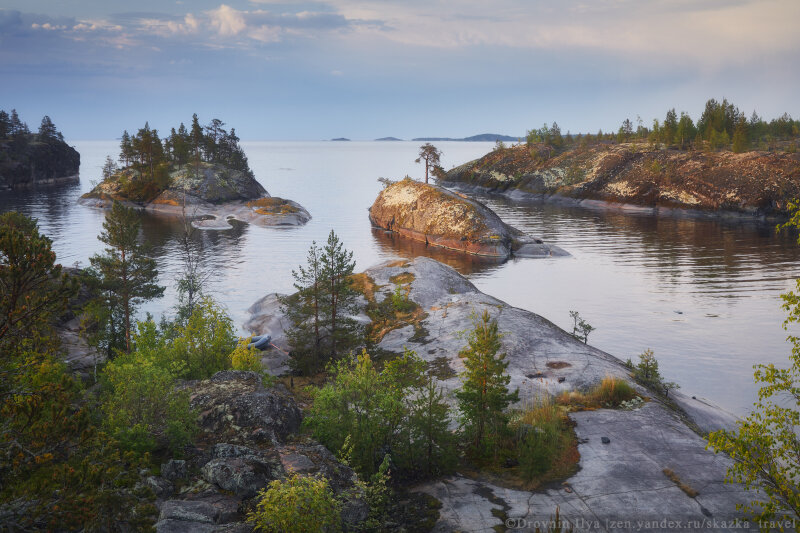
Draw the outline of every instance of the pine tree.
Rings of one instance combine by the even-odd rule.
[[[468,345],[458,354],[465,359],[465,371],[462,376],[463,387],[455,393],[462,416],[462,426],[467,436],[471,437],[474,452],[479,456],[486,456],[489,451],[496,448],[497,440],[507,425],[507,417],[504,411],[510,403],[519,401],[518,391],[509,392],[508,385],[511,377],[505,372],[509,362],[504,361],[505,354],[497,354],[501,347],[497,321],[491,318],[485,309],[480,318],[473,317],[474,329],[468,336]]]
[[[435,146],[429,143],[426,143],[420,147],[419,156],[415,161],[416,163],[425,162],[425,183],[428,183],[429,175],[430,171],[436,166],[440,164],[440,158],[442,154]]]
[[[0,139],[4,139],[9,137],[11,133],[11,121],[8,113],[3,110],[0,110]]]
[[[437,380],[429,374],[412,401],[410,412],[410,423],[412,435],[413,447],[419,449],[417,456],[417,463],[419,468],[425,476],[434,476],[448,472],[454,465],[456,458],[454,446],[454,437],[449,428],[449,406],[445,398],[443,389],[437,386]]]
[[[42,119],[38,132],[39,138],[43,140],[54,139],[58,139],[60,135],[57,129],[53,123],[49,116],[45,115]]]
[[[193,114],[190,135],[192,150],[192,154],[195,160],[195,174],[199,173],[199,169],[201,160],[201,152],[204,141],[204,136],[202,127],[200,126],[197,114]]]
[[[290,322],[291,326],[286,332],[288,341],[292,349],[293,359],[289,362],[294,368],[302,373],[307,374],[314,372],[320,367],[322,361],[324,328],[323,323],[323,314],[324,284],[322,276],[321,251],[314,240],[307,254],[307,267],[299,266],[297,270],[292,270],[292,275],[297,293],[281,300],[283,310]]]
[[[357,312],[356,300],[357,294],[352,287],[351,277],[355,267],[353,252],[345,249],[332,229],[320,258],[322,277],[325,285],[323,293],[325,297],[325,323],[330,335],[330,343],[329,354],[331,358],[336,358],[339,352],[353,346],[358,341],[358,330],[357,323],[348,315]]]
[[[102,305],[106,310],[104,329],[115,342],[107,342],[107,348],[111,356],[115,347],[130,352],[131,319],[139,304],[150,299],[163,296],[164,287],[156,285],[158,273],[155,260],[146,256],[146,250],[138,241],[140,222],[137,214],[133,208],[128,208],[115,201],[111,210],[107,215],[103,227],[104,231],[98,236],[99,240],[107,245],[104,254],[96,254],[90,258],[90,262],[100,283]],[[122,321],[120,330],[115,323],[114,317],[120,317]],[[124,337],[124,344],[119,345],[118,335],[120,331]]]

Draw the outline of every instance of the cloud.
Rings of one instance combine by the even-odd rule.
[[[209,11],[210,25],[220,36],[233,36],[238,34],[244,30],[247,26],[243,14],[230,6],[222,4],[219,8]]]

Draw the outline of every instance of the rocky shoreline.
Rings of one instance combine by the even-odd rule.
[[[413,260],[386,262],[363,272],[376,288],[376,298],[390,297],[398,279],[410,279],[409,298],[426,311],[420,323],[401,325],[384,335],[376,347],[383,353],[402,353],[404,347],[418,352],[449,394],[461,385],[458,375],[465,368],[457,354],[465,342],[458,332],[471,329],[471,317],[485,309],[498,321],[512,387],[519,387],[522,404],[542,395],[554,396],[563,391],[585,390],[609,375],[629,381],[647,401],[635,410],[603,409],[574,412],[569,415],[575,424],[580,460],[577,472],[561,483],[535,491],[511,489],[490,478],[462,473],[420,485],[416,489],[441,501],[440,517],[433,531],[491,531],[510,519],[521,525],[551,519],[558,505],[562,517],[574,524],[599,522],[601,531],[629,531],[629,527],[608,525],[621,519],[652,523],[667,518],[697,525],[688,530],[701,530],[709,520],[730,521],[741,517],[735,507],[750,498],[741,485],[723,482],[731,459],[706,450],[701,433],[733,425],[736,418],[701,398],[682,396],[670,401],[632,381],[628,368],[617,358],[580,341],[537,314],[514,307],[481,292],[451,268],[428,258],[420,257]],[[251,317],[245,327],[254,333],[271,333],[277,346],[287,348],[283,329],[286,325],[276,295],[267,295],[250,307]],[[286,354],[273,350],[264,357],[265,367],[278,374],[285,370]],[[355,318],[369,322],[364,310]]]
[[[494,151],[478,159],[451,169],[439,183],[454,189],[500,194],[515,200],[544,202],[598,209],[614,209],[630,212],[662,216],[717,217],[741,220],[774,221],[787,218],[789,202],[800,196],[800,155],[795,153],[761,152],[738,153],[722,152],[681,151],[638,143],[623,143],[571,148],[559,153],[544,145],[521,145]]]
[[[186,166],[171,172],[169,186],[154,197],[140,201],[134,201],[125,192],[124,183],[130,183],[139,177],[128,169],[123,169],[99,184],[91,191],[83,195],[78,201],[79,205],[107,209],[117,200],[125,205],[150,212],[173,216],[186,216],[192,219],[193,227],[206,230],[230,230],[232,220],[267,227],[303,225],[311,219],[310,213],[297,202],[269,195],[265,188],[248,173],[233,170],[218,164],[201,163],[200,170],[196,171]]]

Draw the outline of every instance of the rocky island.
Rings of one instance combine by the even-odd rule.
[[[121,151],[122,167],[108,157],[104,170],[103,180],[79,200],[80,204],[108,209],[115,200],[146,210],[169,214],[185,214],[195,219],[193,225],[202,229],[228,229],[230,219],[265,226],[293,226],[305,224],[311,217],[307,210],[294,201],[270,196],[253,174],[233,128],[230,133],[223,129],[224,123],[216,119],[202,129],[195,114],[190,132],[183,124],[162,142],[156,130],[150,129],[147,123],[133,138],[126,132],[122,135]]]
[[[701,399],[670,393],[669,398],[632,380],[631,371],[622,361],[575,338],[539,315],[509,305],[477,290],[471,283],[449,267],[423,256],[412,261],[390,261],[373,267],[360,274],[362,286],[367,288],[357,316],[373,334],[372,353],[381,353],[385,360],[400,356],[405,349],[413,350],[422,358],[452,403],[454,391],[461,386],[466,363],[459,354],[465,342],[459,332],[471,329],[476,312],[488,311],[499,325],[511,389],[519,389],[519,406],[530,406],[543,397],[555,398],[580,394],[611,378],[626,381],[644,401],[625,408],[607,407],[578,409],[568,415],[574,426],[577,465],[564,478],[533,488],[510,484],[501,475],[468,468],[416,486],[414,490],[431,496],[442,504],[433,531],[493,531],[513,521],[523,530],[534,530],[534,524],[553,519],[556,508],[574,526],[598,523],[602,531],[628,531],[628,525],[611,526],[620,516],[637,522],[664,518],[701,523],[710,517],[727,522],[740,516],[735,507],[750,498],[741,485],[723,483],[730,458],[706,450],[705,432],[732,425],[735,418]],[[284,329],[291,323],[282,311],[277,295],[267,295],[252,306],[247,328],[256,333],[270,332],[277,347],[289,349]],[[399,288],[421,310],[389,324],[370,322],[375,302],[389,301]],[[274,374],[286,371],[287,353],[273,349],[263,360]],[[651,525],[642,529],[659,529]]]
[[[31,133],[27,125],[21,121],[15,109],[10,114],[0,109],[0,190],[26,189],[36,187],[75,183],[79,183],[80,154],[72,147],[67,144],[48,116],[43,117],[38,133]]]
[[[755,151],[743,152],[668,149],[651,144],[627,142],[619,143],[603,142],[585,146],[575,145],[560,151],[541,143],[499,148],[480,158],[454,168],[447,172],[439,184],[464,190],[480,189],[492,193],[499,193],[515,199],[527,199],[593,207],[610,207],[634,209],[650,213],[690,213],[698,215],[724,214],[756,218],[782,217],[786,215],[788,202],[800,195],[800,154],[788,152]]]
[[[445,189],[407,178],[388,185],[378,196],[369,210],[369,218],[374,226],[429,245],[447,248],[471,254],[505,259],[513,255],[519,257],[545,257],[567,254],[562,249],[526,235],[522,232],[504,223],[496,214],[483,204],[465,196]]]

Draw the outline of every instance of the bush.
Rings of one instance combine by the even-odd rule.
[[[333,380],[318,391],[312,391],[314,402],[305,422],[313,431],[314,437],[331,449],[339,451],[340,458],[344,457],[361,476],[371,476],[377,471],[388,450],[395,468],[400,476],[410,477],[445,472],[453,465],[453,437],[448,430],[449,412],[442,393],[425,374],[425,363],[413,352],[407,352],[402,356],[386,363],[382,371],[378,372],[368,354],[364,351],[355,362],[340,361],[328,366]]]
[[[259,373],[263,373],[263,368],[258,351],[254,348],[247,348],[250,342],[249,338],[238,343],[236,347],[230,355],[231,368],[235,370],[252,371]]]
[[[247,515],[247,521],[253,523],[256,530],[278,533],[307,533],[325,532],[329,533],[341,531],[340,503],[335,499],[326,479],[311,477],[302,477],[295,474],[284,481],[278,480],[272,481],[267,489],[260,492],[256,509]]]
[[[188,392],[175,390],[172,376],[169,371],[158,366],[154,361],[135,352],[118,357],[107,365],[104,373],[109,389],[102,406],[106,425],[126,449],[142,454],[165,446],[176,453],[191,440],[196,431],[196,415],[190,407]]]
[[[618,378],[609,377],[604,378],[600,384],[592,391],[592,395],[600,405],[607,405],[618,406],[623,402],[630,400],[637,396],[636,392],[630,384],[623,380]]]
[[[185,379],[206,379],[218,371],[229,369],[231,365],[230,355],[237,343],[232,320],[222,308],[210,298],[204,298],[195,307],[186,325],[177,329],[176,336],[173,341],[171,358],[177,363],[174,367],[177,372],[177,377]]]
[[[564,414],[549,398],[549,396],[535,401],[533,406],[524,412],[513,423],[517,433],[517,438],[519,442],[517,451],[521,475],[528,481],[547,472],[552,468],[553,462],[568,444],[568,437],[564,431],[569,427]]]

